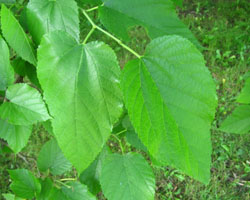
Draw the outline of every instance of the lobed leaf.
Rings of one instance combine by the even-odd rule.
[[[141,59],[130,61],[125,67],[122,77],[122,87],[125,103],[132,123],[140,139],[147,148],[152,156],[162,163],[174,166],[180,169],[189,175],[204,183],[208,183],[210,176],[211,151],[210,130],[211,123],[214,117],[217,104],[216,90],[214,82],[208,70],[205,66],[205,62],[202,56],[192,43],[185,39],[178,36],[165,36],[152,41],[147,48],[145,56]]]
[[[45,36],[38,51],[38,77],[44,92],[45,99],[47,103],[52,116],[53,116],[52,122],[53,130],[59,145],[67,159],[73,164],[80,173],[89,166],[100,152],[103,146],[106,142],[112,130],[112,126],[118,119],[122,110],[122,101],[121,92],[119,87],[120,69],[117,62],[115,54],[108,45],[98,42],[93,42],[85,45],[79,44],[70,36],[64,32],[56,31]]]

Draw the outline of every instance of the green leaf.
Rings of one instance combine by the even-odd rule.
[[[36,67],[30,64],[19,57],[18,57],[11,62],[13,63],[11,63],[16,73],[23,77],[27,76],[29,78],[30,82],[34,84],[35,86],[39,88],[41,87],[38,80],[36,72]]]
[[[138,137],[138,136],[133,127],[128,116],[124,117],[124,118],[122,122],[123,127],[127,129],[126,134],[126,138],[128,143],[130,144],[135,148],[142,151],[147,152],[147,148],[146,148]]]
[[[46,180],[42,180],[40,181],[41,185],[41,191],[39,195],[37,196],[37,200],[50,200],[49,197],[49,196],[51,192],[53,187],[53,183],[51,179],[49,178],[44,179]]]
[[[16,154],[18,153],[27,145],[28,141],[29,138],[32,132],[32,126],[22,126],[14,125],[10,124],[5,121],[0,119],[0,138],[6,140],[9,146],[14,152]]]
[[[38,194],[39,194],[41,190],[41,186],[38,179],[34,177],[32,173],[29,171],[25,169],[17,169],[15,170],[10,170],[8,171],[13,182],[11,183],[10,187],[13,192],[18,196],[23,198],[27,198],[29,199],[34,197]]]
[[[13,83],[14,83],[14,71],[10,64],[10,60],[9,62],[10,57],[9,53],[9,49],[6,43],[0,35],[0,90],[6,90],[7,87]]]
[[[78,41],[79,41],[79,27],[78,8],[76,2],[73,0],[58,0],[54,1],[48,0],[30,0],[27,6],[26,15],[27,13],[27,25],[30,32],[33,38],[37,44],[40,44],[41,39],[44,34],[53,31],[58,30],[62,30],[68,33]]]
[[[96,198],[88,191],[87,186],[84,185],[78,182],[69,182],[71,183],[66,184],[70,186],[70,188],[66,187],[62,187],[62,193],[66,196],[68,200],[96,200]]]
[[[249,132],[250,130],[250,105],[241,105],[237,107],[233,112],[221,125],[220,130],[225,132],[239,134],[245,134]]]
[[[16,2],[16,0],[0,0],[0,5],[1,3],[8,4],[15,4]]]
[[[66,33],[59,31],[55,31],[45,36],[41,43],[38,53],[38,77],[44,92],[44,96],[53,117],[52,122],[53,130],[59,145],[67,159],[73,164],[80,173],[89,166],[100,152],[103,146],[106,142],[112,130],[112,126],[118,119],[122,110],[122,97],[119,85],[120,71],[115,54],[107,45],[99,42],[95,42],[84,45],[78,43]]]
[[[15,73],[16,73],[21,76],[24,77],[26,76],[27,66],[27,62],[22,59],[19,57],[15,58],[14,60],[12,60],[11,64],[14,69]]]
[[[110,155],[105,159],[100,178],[102,189],[105,196],[110,200],[130,200],[128,199],[135,200],[154,200],[155,188],[155,178],[151,168],[143,157],[140,154],[130,153],[125,155],[114,154]]]
[[[22,198],[17,197],[14,195],[9,193],[7,194],[3,194],[3,197],[7,200],[22,200]]]
[[[67,187],[64,186],[60,189],[58,189],[54,188],[50,195],[50,198],[48,199],[59,200],[96,200],[96,198],[87,190],[87,186],[84,185],[78,182],[70,182],[66,184],[69,186]]]
[[[183,0],[172,0],[172,3],[173,1],[175,5],[181,7],[182,9],[183,5]]]
[[[38,156],[37,164],[40,171],[45,172],[48,170],[54,175],[60,175],[70,170],[72,167],[71,163],[65,158],[55,139],[52,139],[43,146]]]
[[[99,181],[100,176],[103,163],[105,159],[109,154],[109,150],[107,146],[104,146],[104,147],[102,151],[99,155],[94,161],[87,169],[83,171],[79,178],[80,182],[88,186],[89,189],[91,193],[96,195],[99,191],[100,193],[101,187]]]
[[[3,35],[7,41],[8,43],[16,52],[19,55],[25,60],[29,62],[34,65],[36,65],[36,61],[35,52],[30,40],[17,20],[11,12],[4,4],[2,4],[1,15],[1,24]]]
[[[243,88],[241,92],[237,98],[237,102],[240,103],[246,104],[250,104],[250,78],[247,78],[245,82],[245,86]]]
[[[116,35],[124,40],[129,40],[128,29],[135,26],[143,26],[147,29],[149,36],[153,39],[161,36],[168,35],[179,35],[184,37],[190,40],[196,45],[200,47],[199,43],[188,28],[184,25],[178,17],[175,11],[175,6],[171,0],[128,0],[124,1],[112,0],[104,0],[104,6],[100,7],[99,10],[100,18],[105,27]]]
[[[45,121],[51,118],[49,116],[45,105],[43,101],[40,93],[35,89],[26,84],[22,83],[20,84],[16,84],[9,87],[6,92],[6,97],[8,101],[3,103],[0,107],[0,118],[7,120],[9,123],[17,125],[31,125],[37,122],[41,121]]]
[[[53,130],[51,122],[51,120],[46,120],[48,121],[42,122],[42,124],[43,126],[48,133],[54,136]]]
[[[126,134],[126,138],[128,143],[130,144],[135,148],[142,151],[147,152],[147,148],[146,148],[138,137],[137,133],[134,131],[127,131]]]
[[[205,66],[205,62],[202,56],[192,43],[185,39],[178,36],[166,36],[154,40],[149,44],[146,50],[146,55],[141,59],[130,61],[125,67],[122,78],[122,86],[124,97],[126,107],[127,107],[130,119],[139,137],[148,150],[151,155],[159,161],[178,168],[202,182],[208,183],[210,176],[211,150],[210,131],[211,123],[214,117],[217,104],[216,90],[214,82],[209,71]]]
[[[76,2],[80,4],[80,7],[83,3],[84,4],[99,5],[102,4],[102,0],[76,0]]]

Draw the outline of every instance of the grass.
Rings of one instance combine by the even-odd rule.
[[[192,200],[245,200],[250,199],[250,139],[249,135],[235,135],[223,133],[217,130],[222,121],[230,114],[236,105],[235,98],[241,89],[244,83],[242,78],[245,72],[250,71],[250,59],[249,55],[250,43],[250,2],[247,0],[239,0],[235,1],[229,0],[185,0],[183,8],[178,9],[179,14],[182,19],[190,28],[204,47],[205,47],[204,56],[208,66],[216,82],[219,102],[218,108],[211,132],[213,147],[211,173],[211,182],[206,186],[184,175],[177,170],[169,167],[160,168],[155,166],[154,171],[157,178],[157,183],[156,200],[167,200],[171,199]],[[0,156],[0,193],[4,193],[9,191],[9,180],[7,169],[13,169],[19,167],[30,169],[38,175],[35,159],[42,146],[50,137],[41,125],[34,126],[34,131],[27,147],[16,157],[12,154],[3,152],[8,152],[7,147],[2,143],[2,153]],[[136,27],[130,31],[132,39],[129,45],[142,55],[149,40],[144,29],[140,27]],[[96,31],[89,41],[95,40],[97,38],[109,44],[117,52],[121,67],[124,67],[125,63],[134,57],[108,38],[100,33]],[[81,27],[82,31],[82,39],[86,36],[91,27],[85,25]],[[118,151],[119,147],[115,141],[111,140],[109,143],[113,151]],[[97,15],[93,12],[92,17],[97,18]],[[85,19],[81,15],[81,20],[85,23]],[[98,199],[104,199],[101,193]]]

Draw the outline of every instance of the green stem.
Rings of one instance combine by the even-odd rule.
[[[56,180],[54,181],[68,188],[70,188],[72,187],[58,180]]]
[[[83,44],[87,44],[86,43],[93,33],[96,28],[93,26],[92,27],[92,28],[84,40]]]
[[[82,9],[82,11],[84,15],[90,23],[92,26],[93,28],[94,26],[96,29],[96,25],[89,16],[86,11]]]
[[[86,11],[82,9],[82,11],[84,15],[90,23],[94,29],[96,29],[100,31],[105,34],[105,35],[109,37],[115,41],[121,46],[127,50],[138,58],[140,59],[142,56],[140,55],[128,46],[126,45],[120,40],[111,34],[95,24],[91,18],[89,16]]]
[[[96,10],[100,7],[104,6],[104,2],[102,5],[94,7],[91,8],[86,10],[86,12],[90,12]]]
[[[86,12],[90,12],[98,9],[100,7],[98,6],[91,8],[86,10]]]
[[[119,132],[114,134],[115,135],[117,136],[127,131],[127,129],[125,129]]]
[[[116,135],[112,134],[110,135],[113,136],[119,143],[119,144],[122,154],[124,154],[124,150],[123,147],[122,142]]]
[[[74,178],[62,178],[64,179],[60,179],[60,181],[76,181],[78,179]]]

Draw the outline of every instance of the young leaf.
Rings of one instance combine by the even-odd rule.
[[[45,172],[48,170],[54,175],[60,175],[70,170],[72,167],[71,163],[65,158],[55,139],[52,139],[43,146],[38,156],[38,160],[37,163],[39,170]]]
[[[43,101],[40,93],[35,89],[26,84],[22,83],[23,84],[16,84],[9,87],[6,92],[6,97],[8,101],[3,103],[0,107],[0,118],[7,120],[9,123],[17,125],[31,125],[37,122],[41,121],[45,121],[51,118],[49,116],[45,105]]]
[[[247,78],[245,82],[245,85],[242,90],[237,99],[237,102],[245,104],[250,104],[250,78]]]
[[[16,154],[18,153],[27,145],[28,141],[29,138],[32,132],[32,126],[22,126],[14,125],[10,124],[5,121],[0,119],[0,138],[6,140],[9,146],[14,152]]]
[[[100,178],[102,189],[105,196],[110,200],[129,200],[127,199],[136,200],[153,200],[155,192],[155,178],[151,168],[143,157],[140,154],[130,153],[125,155],[114,154],[110,155],[105,159]]]
[[[12,180],[13,181],[10,186],[11,190],[18,196],[23,198],[27,198],[30,199],[34,197],[38,194],[39,194],[41,190],[41,186],[38,179],[34,177],[34,175],[29,171],[25,169],[17,169],[15,170],[9,170],[9,173]]]
[[[122,78],[122,87],[126,106],[132,123],[141,140],[147,148],[152,156],[158,160],[165,163],[176,167],[182,170],[189,175],[207,184],[210,176],[211,149],[210,132],[210,126],[215,114],[217,103],[216,91],[214,82],[208,70],[205,66],[205,62],[202,56],[192,43],[185,39],[178,36],[165,36],[152,41],[147,48],[145,56],[141,59],[134,60],[128,63],[125,67]]]
[[[9,58],[10,59],[9,53],[9,49],[6,43],[0,35],[0,90],[6,90],[6,88],[14,82],[14,71],[10,64]]]
[[[40,44],[40,41],[43,35],[46,33],[57,30],[62,30],[68,33],[78,41],[79,41],[79,27],[78,8],[76,2],[73,0],[58,0],[54,1],[48,0],[30,0],[27,6],[26,14],[27,18],[26,22],[29,30],[33,38],[37,44]]]
[[[128,0],[124,1],[112,0],[104,0],[104,6],[100,7],[99,10],[100,18],[105,27],[116,35],[124,40],[129,40],[128,29],[134,26],[140,25],[145,27],[148,31],[149,35],[152,39],[162,36],[167,35],[179,35],[184,37],[190,40],[196,45],[200,47],[199,43],[188,28],[180,21],[175,11],[175,6],[171,0]]]
[[[53,117],[52,122],[53,130],[59,145],[67,159],[73,164],[80,173],[89,166],[100,152],[112,130],[112,126],[118,119],[122,110],[122,101],[121,92],[119,87],[120,69],[117,62],[115,54],[107,45],[97,42],[90,43],[85,45],[79,44],[70,36],[64,32],[60,31],[56,31],[46,35],[42,41],[38,53],[38,77],[44,92],[46,102]]]
[[[78,182],[69,182],[71,183],[67,183],[68,187],[63,186],[61,189],[53,188],[53,189],[49,197],[50,200],[96,200],[96,198],[87,190],[87,186],[84,185]]]
[[[3,4],[2,3],[1,16],[1,24],[3,35],[7,41],[8,43],[16,52],[19,55],[25,60],[29,62],[34,65],[36,65],[36,61],[35,52],[30,40],[17,20],[13,15],[10,10],[6,8],[7,7]]]
[[[101,188],[99,181],[100,176],[103,163],[105,159],[109,154],[109,150],[107,146],[104,146],[103,150],[102,151],[99,155],[94,161],[87,169],[83,171],[79,178],[80,182],[88,186],[89,189],[92,194],[98,194],[96,193],[100,192]]]
[[[233,112],[221,125],[220,130],[228,133],[243,134],[249,133],[250,129],[250,105],[240,105],[240,106],[236,108]]]

